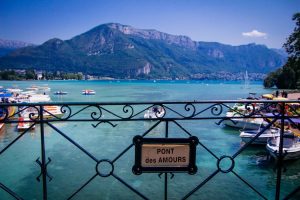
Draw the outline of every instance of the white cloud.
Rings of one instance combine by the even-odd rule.
[[[258,30],[253,30],[250,32],[243,32],[242,35],[246,37],[257,37],[255,38],[262,37],[267,38],[267,33],[256,31]]]

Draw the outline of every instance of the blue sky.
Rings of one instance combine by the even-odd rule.
[[[214,41],[226,44],[237,45],[252,43],[264,44],[272,48],[280,48],[287,38],[293,31],[295,24],[292,20],[292,15],[297,12],[300,12],[300,0],[294,0],[187,0],[76,0],[0,0],[0,38],[4,39],[19,40],[36,44],[40,44],[52,38],[69,39],[90,29],[96,26],[104,23],[117,22],[123,24],[130,25],[137,28],[150,29],[155,29],[164,32],[177,35],[185,35],[196,41]]]

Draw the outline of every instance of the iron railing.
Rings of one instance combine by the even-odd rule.
[[[151,196],[145,194],[136,186],[117,173],[118,167],[115,163],[129,153],[129,157],[135,158],[131,151],[135,147],[131,139],[126,141],[127,146],[114,156],[114,152],[109,156],[96,155],[88,150],[87,146],[79,143],[66,129],[61,129],[57,123],[83,123],[91,125],[90,127],[96,129],[102,126],[113,129],[117,127],[125,135],[130,122],[138,123],[143,122],[150,123],[145,127],[139,128],[139,132],[132,136],[138,135],[144,138],[150,137],[157,137],[150,134],[156,128],[163,125],[163,129],[158,131],[161,138],[177,137],[184,138],[194,136],[199,138],[197,148],[201,148],[213,158],[210,162],[217,167],[192,186],[188,182],[189,177],[201,175],[201,166],[198,166],[199,172],[193,175],[183,174],[186,178],[187,184],[185,185],[187,192],[179,192],[175,199],[186,199],[191,198],[202,189],[218,175],[226,175],[231,174],[254,193],[258,199],[290,199],[299,197],[300,181],[286,192],[282,194],[282,177],[287,167],[284,160],[286,153],[283,146],[285,124],[289,123],[293,130],[299,131],[299,123],[296,119],[300,119],[299,105],[300,101],[273,101],[251,100],[242,100],[240,101],[204,101],[182,102],[123,102],[113,103],[109,102],[77,103],[42,103],[30,104],[26,103],[16,104],[1,104],[1,121],[10,129],[20,122],[19,115],[29,110],[28,119],[23,119],[24,123],[31,122],[30,127],[23,131],[16,134],[14,138],[1,146],[0,153],[0,158],[26,135],[28,135],[34,126],[40,127],[35,132],[40,134],[39,140],[40,144],[40,157],[32,161],[32,165],[38,164],[40,168],[40,174],[32,178],[42,182],[42,199],[50,199],[48,188],[52,180],[58,178],[49,174],[49,166],[58,158],[48,157],[47,140],[47,131],[51,130],[72,144],[93,161],[94,169],[89,173],[93,174],[86,180],[79,182],[80,186],[74,189],[72,193],[66,194],[66,199],[74,199],[85,189],[94,182],[97,177],[104,179],[110,177],[112,181],[116,181],[122,185],[138,197],[151,200]],[[236,167],[239,157],[246,149],[253,148],[249,146],[266,130],[275,125],[280,127],[280,143],[275,162],[271,162],[274,169],[274,194],[272,198],[249,180],[248,175],[240,172]],[[230,155],[226,154],[220,155],[205,142],[201,132],[193,131],[193,123],[204,122],[199,126],[205,126],[206,123],[214,124],[215,129],[223,129],[222,121],[230,121],[235,125],[237,119],[241,120],[259,118],[265,119],[264,125],[250,141],[238,147],[236,151]],[[5,171],[1,168],[6,160],[0,160],[0,187],[4,193],[16,199],[27,199],[26,195],[22,197],[23,193],[15,190],[4,177]],[[173,191],[169,188],[177,182],[169,178],[176,177],[176,172],[158,172],[159,177],[164,174],[162,199],[168,199]],[[149,118],[144,118],[144,113],[155,107],[159,107],[160,111],[156,112],[155,117]],[[170,131],[171,125],[180,130],[183,134],[179,136]],[[80,134],[86,133],[81,137],[89,137],[88,131],[79,127],[77,129]],[[46,108],[50,105],[59,106],[60,113]],[[222,192],[215,191],[216,200],[222,198]],[[233,104],[242,104],[241,109],[233,108]],[[226,116],[226,111],[233,111],[237,114]],[[14,114],[9,113],[11,107],[17,108]],[[196,159],[201,161],[201,156],[196,155]],[[197,198],[206,199],[198,194]],[[102,199],[100,193],[97,199]],[[234,188],[235,184],[227,187]],[[99,132],[102,136],[106,132]],[[289,163],[290,166],[298,163]],[[103,151],[108,147],[103,146]],[[59,185],[62,189],[65,185]],[[118,146],[117,140],[114,145]],[[130,170],[125,173],[132,173]],[[156,193],[159,191],[151,191]]]

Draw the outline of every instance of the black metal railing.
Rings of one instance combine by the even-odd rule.
[[[177,137],[181,138],[195,136],[199,138],[197,147],[202,149],[213,158],[209,161],[215,164],[216,168],[196,182],[195,186],[185,185],[187,192],[179,193],[176,199],[186,199],[191,198],[218,175],[225,175],[230,174],[237,178],[241,183],[255,194],[256,198],[267,199],[290,199],[299,197],[300,184],[296,184],[286,192],[282,193],[282,177],[286,169],[285,158],[288,152],[283,149],[285,129],[289,128],[297,136],[299,130],[300,108],[300,101],[274,101],[252,100],[242,100],[240,101],[204,101],[182,102],[127,102],[109,103],[105,102],[81,103],[41,103],[31,104],[27,103],[15,104],[1,104],[0,122],[5,124],[10,129],[10,133],[15,131],[15,125],[21,123],[30,125],[2,145],[0,151],[0,158],[22,138],[30,133],[32,128],[36,127],[35,133],[39,133],[40,151],[40,156],[31,162],[33,166],[37,163],[40,168],[40,174],[32,178],[42,182],[42,199],[51,199],[48,188],[52,180],[57,178],[49,173],[49,167],[57,158],[48,156],[47,141],[47,131],[51,130],[63,138],[92,160],[95,169],[88,173],[92,174],[69,194],[65,194],[67,199],[73,199],[95,181],[96,177],[105,178],[109,177],[118,182],[138,197],[145,199],[152,199],[136,186],[117,173],[118,167],[116,163],[125,156],[133,158],[132,151],[134,145],[132,140],[137,134],[143,138],[150,137],[158,137],[149,134],[160,126],[164,128],[158,131],[162,138]],[[273,196],[268,195],[248,179],[248,175],[240,172],[236,167],[240,155],[254,143],[265,131],[276,125],[280,130],[279,148],[275,155],[275,160],[270,167],[275,167],[274,191]],[[59,124],[63,123],[72,124],[77,124],[81,123],[88,124],[90,128],[95,129],[105,125],[105,130],[117,128],[125,136],[132,123],[149,122],[146,127],[137,127],[138,133],[131,132],[132,138],[124,143],[128,145],[118,153],[112,152],[110,157],[99,155],[89,150],[86,145],[80,144],[69,132],[68,128],[60,128]],[[259,129],[254,137],[242,145],[231,155],[218,153],[203,141],[205,139],[202,134],[190,127],[200,128],[192,124],[202,122],[199,126],[204,127],[208,122],[215,129],[223,129],[224,122],[229,122],[232,126],[247,119],[264,119],[264,125]],[[0,160],[0,190],[7,195],[16,199],[26,199],[26,195],[22,197],[22,192],[16,191],[12,187],[7,185],[7,181],[4,177],[5,172],[1,167],[5,160]],[[159,177],[164,174],[163,185],[163,193],[160,199],[168,199],[170,195],[170,182],[175,183],[170,178],[176,177],[176,172],[158,172]],[[85,125],[76,129],[83,137],[90,137]],[[179,136],[170,131],[170,126],[175,127],[183,133]],[[215,198],[222,198],[222,193],[216,190]],[[145,117],[145,113],[152,111],[152,116]],[[105,138],[105,132],[100,132],[101,137]],[[198,174],[190,175],[186,174],[187,179]],[[18,118],[26,114],[26,118]],[[10,111],[14,106],[15,112]],[[225,114],[230,111],[233,115]],[[98,199],[102,199],[101,192]],[[197,160],[201,159],[196,154]],[[228,187],[234,188],[235,184]],[[118,141],[114,145],[119,146]],[[132,173],[130,170],[124,173]],[[203,198],[198,194],[197,198]],[[234,107],[237,103],[241,105]],[[298,163],[289,163],[293,165]],[[131,175],[135,177],[141,176]]]

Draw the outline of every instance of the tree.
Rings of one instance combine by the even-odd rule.
[[[300,13],[295,13],[297,14],[294,14],[292,19],[296,22],[296,27],[294,28],[294,32],[290,35],[286,42],[283,46],[286,50],[289,55],[287,63],[281,69],[274,72],[272,72],[265,78],[264,82],[264,86],[267,87],[273,87],[275,84],[277,88],[284,89],[300,89]]]
[[[275,86],[277,82],[278,77],[281,72],[282,69],[281,68],[275,71],[276,72],[271,72],[264,80],[264,84],[263,82],[264,87],[269,88],[271,88]]]
[[[35,79],[36,75],[33,69],[27,69],[25,73],[25,78],[27,79],[31,79],[31,80]]]
[[[290,58],[295,58],[293,59],[299,60],[300,56],[300,13],[295,13],[297,14],[294,14],[292,19],[295,21],[296,21],[296,27],[294,28],[294,32],[290,35],[286,42],[283,46],[284,46],[286,50],[289,55]]]

